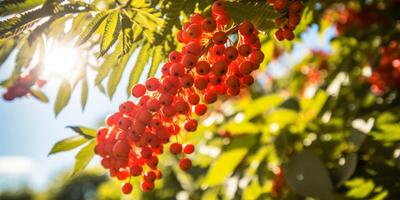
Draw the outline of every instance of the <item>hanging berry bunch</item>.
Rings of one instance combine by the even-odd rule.
[[[169,149],[170,153],[179,157],[179,167],[183,170],[188,170],[193,165],[187,155],[193,153],[195,149],[194,144],[182,144],[178,141],[182,128],[187,132],[195,132],[199,122],[194,118],[194,114],[200,117],[206,113],[208,105],[217,101],[219,96],[231,97],[239,94],[241,89],[250,86],[254,81],[251,72],[258,69],[265,56],[260,50],[260,42],[256,28],[249,22],[244,22],[231,28],[227,27],[231,19],[225,10],[222,1],[216,1],[212,7],[212,17],[205,17],[199,14],[193,14],[188,23],[183,24],[183,29],[178,34],[178,41],[185,44],[181,51],[172,51],[169,55],[169,61],[163,65],[161,78],[150,78],[143,84],[137,84],[132,89],[132,95],[139,99],[136,103],[128,101],[121,104],[118,112],[110,116],[106,120],[107,127],[99,129],[97,135],[98,144],[95,148],[95,152],[102,157],[102,166],[109,170],[111,175],[125,182],[122,187],[122,191],[126,194],[131,192],[132,186],[129,182],[131,176],[142,176],[141,189],[145,192],[151,191],[154,187],[154,182],[162,176],[160,171],[157,167],[158,163],[158,156],[163,153],[163,146],[171,142]],[[231,41],[228,35],[238,32],[237,42]]]
[[[399,43],[396,41],[392,41],[389,45],[380,49],[380,59],[377,66],[373,72],[370,78],[371,88],[374,93],[378,95],[386,91],[395,89],[399,88],[400,84],[400,52]]]
[[[16,98],[18,98],[26,96],[31,93],[31,89],[30,88],[35,85],[39,87],[43,87],[46,82],[47,81],[38,78],[39,72],[40,71],[36,68],[30,70],[25,74],[21,74],[21,76],[16,79],[11,86],[7,88],[7,90],[3,95],[3,99],[7,101],[11,101],[15,99]]]
[[[286,8],[287,12],[282,18],[276,19],[275,23],[278,29],[275,33],[275,36],[277,40],[281,41],[285,39],[288,40],[293,40],[295,36],[293,32],[295,30],[301,19],[301,11],[303,10],[304,6],[301,1],[297,0],[292,1],[286,0],[268,0],[266,1],[272,5],[273,5],[274,9],[279,12],[284,11]]]

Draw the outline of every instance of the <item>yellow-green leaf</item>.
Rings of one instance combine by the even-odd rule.
[[[90,139],[96,136],[96,130],[81,126],[67,126],[66,128],[72,129],[75,132],[89,139]]]
[[[81,96],[81,102],[82,110],[84,110],[86,106],[87,102],[88,94],[88,82],[86,78],[85,77],[82,81]]]
[[[110,48],[115,42],[118,38],[118,37],[120,30],[120,22],[119,18],[120,14],[118,10],[113,10],[107,17],[107,18],[100,46],[100,53],[99,57],[103,56]]]
[[[152,59],[150,69],[148,75],[148,77],[154,77],[159,67],[161,62],[162,62],[163,56],[162,51],[162,47],[160,46],[158,46],[153,49]]]
[[[218,185],[224,183],[228,177],[232,174],[237,166],[248,152],[248,148],[239,148],[223,152],[212,164],[206,176],[203,181],[203,185],[211,187],[212,186]]]
[[[62,140],[56,143],[52,148],[48,155],[50,155],[65,151],[68,151],[78,147],[88,141],[88,139],[83,136],[79,135],[74,136],[70,137],[69,137]]]
[[[77,44],[80,45],[86,42],[99,27],[106,18],[108,16],[108,12],[107,11],[103,11],[99,13],[98,13],[87,26],[83,32],[81,33],[78,41]]]
[[[111,100],[121,79],[123,73],[130,58],[134,48],[132,48],[130,52],[122,57],[118,65],[114,67],[109,78],[107,86],[107,91],[110,98]]]
[[[68,103],[69,102],[72,90],[70,85],[68,81],[64,80],[60,85],[57,95],[54,107],[54,111],[56,116],[58,116],[58,115],[61,111]]]
[[[74,169],[72,175],[74,175],[79,172],[85,169],[93,157],[94,155],[94,148],[97,143],[98,142],[94,139],[92,140],[91,140],[89,144],[85,146],[79,151],[75,157],[75,162]]]
[[[40,101],[46,103],[50,102],[49,101],[48,97],[41,91],[32,89],[30,89],[30,92],[32,96],[33,96]]]
[[[147,44],[143,45],[137,57],[136,62],[130,74],[128,87],[127,88],[127,92],[128,96],[130,95],[130,91],[133,86],[134,85],[139,81],[140,77],[141,76],[150,55],[149,51],[150,47],[150,45],[149,43],[145,43]]]

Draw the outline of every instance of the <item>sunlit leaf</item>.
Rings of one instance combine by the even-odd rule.
[[[72,129],[75,132],[89,139],[91,139],[95,137],[96,137],[96,130],[81,126],[67,126],[66,128]]]
[[[36,7],[37,6],[38,6],[45,2],[45,0],[4,0],[0,2],[0,16],[4,16],[9,15],[15,13],[20,13]]]
[[[247,154],[248,150],[247,148],[240,148],[236,149],[233,149],[228,151],[224,151],[211,165],[203,181],[203,185],[210,187],[224,183],[227,178],[232,174],[234,170],[244,157]]]
[[[347,192],[346,196],[354,198],[366,198],[373,190],[375,186],[374,182],[371,180],[366,180],[363,178],[356,178],[346,182],[345,185],[351,189]]]
[[[71,150],[80,146],[88,141],[88,139],[83,136],[79,135],[74,136],[70,137],[69,137],[58,142],[54,145],[48,155],[50,155],[65,151],[67,151]]]
[[[86,78],[85,77],[82,81],[81,96],[81,104],[82,110],[84,110],[86,106],[87,102],[88,94],[89,93],[88,82]]]
[[[93,157],[94,155],[94,148],[97,143],[98,142],[94,139],[92,140],[91,140],[89,144],[85,146],[79,151],[75,157],[75,163],[72,175],[74,175],[79,172],[85,169]]]
[[[147,77],[154,77],[159,67],[161,62],[162,62],[163,56],[162,52],[162,48],[163,47],[159,46],[155,48],[154,47],[153,52],[151,57],[152,59],[150,69]]]
[[[108,83],[107,86],[107,91],[110,98],[111,100],[113,96],[119,83],[120,83],[122,75],[130,58],[132,54],[133,49],[129,53],[123,56],[117,66],[114,67],[109,77]]]
[[[46,103],[50,102],[49,101],[48,97],[41,91],[32,89],[30,89],[30,92],[32,96],[33,96],[40,101]]]
[[[138,82],[143,72],[147,62],[150,55],[149,51],[150,49],[150,45],[151,44],[147,43],[143,45],[139,52],[138,56],[137,56],[135,65],[134,65],[129,77],[129,83],[127,89],[127,94],[129,97],[131,89],[135,83],[136,84]]]
[[[99,13],[95,15],[95,16],[92,20],[87,26],[84,31],[80,34],[77,44],[80,45],[86,42],[92,35],[100,26],[105,20],[107,17],[109,13],[110,12],[104,11],[103,11]]]
[[[59,87],[56,99],[54,106],[54,111],[56,116],[58,116],[58,115],[68,103],[70,99],[71,93],[72,91],[71,86],[68,81],[64,80],[60,85],[60,87]]]
[[[115,42],[118,38],[118,36],[120,32],[120,21],[119,17],[120,15],[119,11],[112,11],[107,17],[105,26],[100,45],[100,53],[99,57],[102,57],[110,48]]]

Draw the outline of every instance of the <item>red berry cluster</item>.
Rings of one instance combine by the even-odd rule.
[[[375,24],[379,22],[382,23],[386,23],[387,20],[382,20],[382,17],[385,17],[379,11],[376,4],[371,4],[373,5],[364,6],[359,10],[354,9],[352,8],[346,7],[338,12],[339,16],[337,21],[337,25],[336,27],[338,34],[342,34],[346,32],[346,31],[350,31],[350,33],[353,29],[366,28],[367,28],[371,26],[371,24]]]
[[[293,32],[297,26],[300,22],[301,18],[301,11],[303,10],[304,6],[300,0],[294,0],[290,2],[289,0],[267,0],[267,2],[273,5],[275,10],[280,12],[286,9],[287,9],[287,14],[282,17],[278,19],[275,20],[275,23],[278,28],[279,29],[275,32],[275,36],[277,40],[281,41],[285,39],[288,40],[293,40],[295,36]]]
[[[392,41],[389,45],[380,49],[380,59],[377,66],[374,70],[370,78],[370,82],[372,86],[371,88],[374,93],[378,95],[386,91],[395,89],[399,88],[400,84],[400,52],[399,43],[396,41]]]
[[[121,104],[118,112],[110,116],[106,120],[107,127],[99,129],[97,133],[98,144],[95,148],[95,152],[102,157],[102,166],[110,171],[111,176],[116,177],[120,180],[128,180],[122,187],[122,191],[126,194],[131,192],[132,186],[129,182],[130,176],[142,176],[141,189],[146,192],[153,189],[155,180],[161,178],[161,173],[157,167],[158,163],[158,157],[163,151],[163,146],[170,142],[171,137],[176,141],[168,146],[171,153],[180,157],[179,166],[182,170],[187,170],[192,167],[192,162],[186,155],[193,153],[195,149],[194,145],[190,144],[183,145],[177,141],[182,128],[187,132],[193,132],[197,130],[198,121],[193,117],[193,113],[201,117],[207,110],[207,105],[216,102],[219,96],[224,95],[228,97],[239,95],[241,88],[249,87],[254,81],[251,72],[257,69],[264,58],[264,54],[260,50],[260,42],[256,28],[249,22],[244,22],[233,28],[228,29],[226,25],[230,22],[230,17],[224,9],[223,1],[216,1],[212,7],[212,17],[205,17],[199,14],[192,14],[189,23],[184,24],[183,28],[178,35],[178,40],[185,45],[181,51],[172,51],[169,55],[169,61],[163,65],[161,78],[150,78],[143,84],[136,84],[132,89],[132,95],[138,99],[137,103],[128,101]],[[229,39],[229,35],[238,30],[238,40],[236,44]]]
[[[39,87],[43,87],[46,82],[45,80],[39,79],[38,78],[38,70],[36,69],[31,69],[27,74],[23,74],[14,81],[13,85],[12,85],[6,89],[8,90],[3,94],[3,99],[7,101],[11,101],[18,97],[18,98],[21,97],[25,96],[29,94],[31,90],[29,89],[35,84]]]

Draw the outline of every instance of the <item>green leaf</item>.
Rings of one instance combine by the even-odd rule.
[[[247,154],[248,150],[247,148],[236,148],[238,149],[234,149],[227,151],[223,152],[211,165],[203,181],[203,185],[210,187],[218,185],[224,183],[229,176],[233,173],[235,169],[245,156]]]
[[[281,96],[277,95],[267,95],[269,96],[264,96],[253,101],[254,100],[243,101],[239,106],[244,108],[244,116],[245,116],[244,120],[249,120],[258,115],[264,113],[273,108],[277,106],[284,100]]]
[[[16,46],[16,41],[12,39],[7,39],[9,40],[0,40],[0,66],[4,63]]]
[[[95,139],[92,139],[89,144],[84,147],[79,151],[75,157],[75,162],[74,169],[72,175],[74,175],[83,170],[84,170],[94,156],[94,148],[97,143]]]
[[[103,22],[107,17],[108,16],[108,12],[107,11],[103,11],[99,13],[98,13],[87,26],[83,32],[81,33],[77,43],[78,45],[82,45],[84,43],[91,37],[93,33],[97,31],[97,30]]]
[[[163,55],[162,48],[163,47],[159,46],[153,49],[152,59],[150,69],[147,77],[154,77],[163,59]]]
[[[131,20],[128,15],[123,14],[122,17],[121,24],[122,22],[122,43],[122,51],[121,55],[118,56],[121,57],[131,51],[132,46],[135,38],[134,37],[133,29],[134,30],[133,24]]]
[[[258,30],[262,31],[267,32],[276,27],[273,20],[284,14],[276,12],[274,8],[270,4],[265,1],[245,1],[233,2],[225,1],[224,4],[226,9],[230,15],[233,20],[237,23],[247,20],[252,22],[256,26]]]
[[[87,139],[91,139],[95,137],[96,137],[96,132],[97,132],[96,130],[81,126],[67,126],[66,128],[72,129],[75,132],[87,138]]]
[[[86,106],[87,102],[88,94],[88,82],[86,78],[85,77],[82,81],[81,97],[81,102],[82,110],[84,110]]]
[[[111,100],[113,96],[119,83],[121,80],[122,75],[131,56],[134,48],[133,47],[129,53],[123,56],[117,66],[114,67],[109,77],[108,83],[107,86],[107,91],[110,98]]]
[[[72,90],[70,85],[68,81],[64,80],[60,85],[57,95],[54,107],[54,110],[56,117],[68,103],[69,102]]]
[[[295,192],[304,196],[310,196],[322,199],[332,199],[331,193],[333,189],[333,186],[329,175],[327,170],[320,159],[317,156],[310,152],[302,152],[292,157],[289,161],[284,167],[285,171],[285,178],[288,184]]]
[[[116,41],[120,32],[120,22],[119,18],[120,14],[118,10],[115,10],[110,13],[107,18],[106,22],[105,27],[101,41],[100,48],[100,53],[99,57],[102,57],[110,48]]]
[[[347,192],[346,196],[350,197],[355,198],[365,199],[373,190],[375,186],[373,181],[371,180],[366,180],[363,178],[356,178],[354,179],[349,181],[345,183],[346,186],[350,188],[351,189]]]
[[[374,138],[376,140],[390,142],[399,141],[400,139],[400,124],[382,124],[377,128],[381,131],[379,132],[374,131],[370,133]]]
[[[139,80],[141,76],[150,55],[149,51],[150,49],[150,45],[151,44],[147,43],[143,45],[136,59],[136,62],[130,74],[128,87],[127,88],[127,94],[129,97],[131,89]]]
[[[229,122],[222,125],[220,129],[228,131],[234,135],[243,134],[256,134],[260,132],[262,128],[262,126],[258,124],[253,123],[244,121],[239,123],[233,121],[229,121]]]
[[[41,91],[32,89],[30,89],[30,94],[40,101],[46,103],[50,102],[49,101],[48,97]]]
[[[4,0],[0,2],[0,16],[5,16],[16,13],[21,13],[25,11],[29,10],[36,7],[37,6],[41,5],[46,0]]]
[[[79,135],[74,136],[70,137],[57,142],[52,148],[48,155],[56,154],[57,153],[71,150],[80,146],[88,141],[88,139],[83,136]]]

